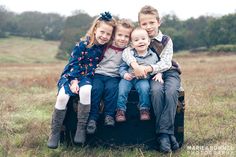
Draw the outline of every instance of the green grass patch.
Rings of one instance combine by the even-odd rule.
[[[46,63],[57,62],[59,61],[55,58],[56,52],[57,54],[59,42],[55,41],[45,41],[41,39],[33,39],[18,37],[11,37],[7,38],[4,38],[0,39],[0,62],[3,63]]]
[[[227,44],[225,45],[217,45],[210,48],[209,51],[212,53],[222,53],[220,52],[229,53],[236,53],[236,45],[234,44]]]

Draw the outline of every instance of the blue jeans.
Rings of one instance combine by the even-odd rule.
[[[137,91],[139,95],[139,102],[140,110],[145,109],[150,109],[150,96],[149,98],[150,87],[149,80],[145,79],[142,80],[134,79],[130,81],[123,79],[122,78],[119,84],[119,91],[117,103],[117,109],[124,110],[122,111],[126,111],[127,108],[126,105],[128,97],[128,95],[133,86]]]
[[[113,77],[97,74],[95,74],[93,81],[92,93],[91,98],[91,108],[89,117],[90,121],[91,119],[97,121],[99,117],[99,108],[102,98],[104,101],[104,113],[105,117],[107,115],[114,117],[115,113],[116,106],[117,102],[118,92],[118,87],[120,79],[120,77]]]

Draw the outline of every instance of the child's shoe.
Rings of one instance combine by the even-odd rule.
[[[150,114],[149,110],[145,109],[141,109],[140,112],[140,120],[144,121],[149,120],[150,120]]]
[[[125,111],[118,109],[116,115],[116,121],[118,122],[122,122],[126,121],[125,112]]]
[[[88,134],[94,134],[96,130],[96,121],[94,120],[89,120],[88,124],[87,125],[87,129],[86,130]]]
[[[114,126],[115,124],[114,118],[112,116],[108,115],[105,116],[104,125],[109,126]]]

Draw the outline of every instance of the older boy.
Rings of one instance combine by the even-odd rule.
[[[164,83],[155,80],[155,77],[151,82],[151,99],[154,111],[156,118],[156,132],[159,136],[158,140],[160,143],[160,150],[165,153],[173,151],[178,149],[179,145],[174,135],[174,122],[176,110],[178,99],[178,90],[180,87],[180,75],[178,67],[173,67],[172,59],[173,53],[173,44],[171,38],[162,34],[162,33],[159,29],[160,24],[160,20],[159,15],[157,10],[151,6],[144,6],[140,11],[138,15],[139,21],[139,25],[147,31],[149,36],[152,40],[150,46],[156,53],[160,60],[158,63],[147,66],[142,66],[137,63],[135,58],[128,52],[124,52],[122,57],[125,62],[130,65],[134,68],[135,77],[140,78],[145,77],[148,72],[154,73],[163,72],[163,77]],[[155,46],[158,44],[162,44],[163,47],[160,50],[160,46]]]

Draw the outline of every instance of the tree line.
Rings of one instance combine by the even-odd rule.
[[[73,48],[75,42],[80,40],[80,39],[86,32],[90,26],[92,22],[95,17],[92,17],[83,11],[75,11],[72,16],[66,17],[53,13],[44,13],[33,11],[29,11],[17,14],[8,10],[3,6],[0,5],[0,38],[5,38],[12,35],[25,37],[32,38],[41,38],[47,40],[61,40],[58,53],[57,58],[67,58]],[[186,20],[181,20],[175,15],[166,15],[162,17],[162,22],[161,29],[164,34],[170,35],[174,43],[174,51],[185,50],[200,51],[209,50],[209,48],[220,45],[235,46],[236,44],[236,12],[231,14],[225,15],[220,17],[206,16],[201,16],[197,18],[190,18]]]

